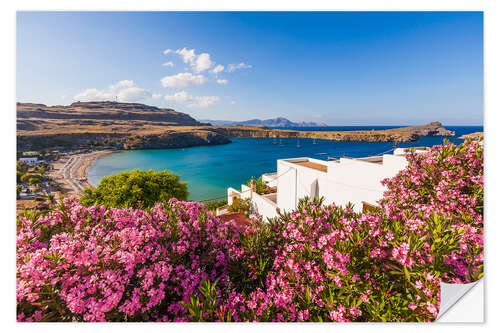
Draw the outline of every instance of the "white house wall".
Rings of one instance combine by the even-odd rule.
[[[322,175],[326,175],[326,173],[321,171],[298,165],[287,161],[279,160],[277,165],[278,173],[278,179],[277,204],[282,210],[287,211],[295,209],[300,199],[306,196],[311,197],[312,184]]]
[[[319,161],[324,165],[328,165],[328,173],[289,162],[299,159],[279,160],[277,164],[278,175],[283,175],[278,178],[278,187],[277,204],[282,210],[289,211],[295,209],[298,201],[306,196],[312,197],[314,194],[312,185],[317,179],[318,183],[318,195],[325,198],[325,204],[334,203],[338,205],[345,205],[349,202],[353,203],[355,211],[362,211],[362,201],[374,204],[381,199],[385,190],[381,183],[383,179],[392,177],[407,165],[406,158],[403,156],[383,155],[383,165],[359,160],[342,158],[337,162],[331,162]],[[303,159],[313,162],[318,163],[313,159]],[[288,173],[284,174],[289,168],[293,168]]]
[[[252,210],[265,218],[277,216],[276,208],[279,207],[282,212],[294,210],[302,197],[324,197],[324,204],[345,205],[349,202],[353,204],[356,211],[362,211],[363,201],[375,205],[383,196],[385,189],[380,182],[384,179],[392,177],[407,166],[406,156],[388,155],[383,155],[381,164],[354,159],[342,158],[337,161],[325,161],[308,158],[297,158],[277,161],[277,174],[265,174],[267,181],[273,179],[278,187],[276,195],[276,204],[260,195],[254,193],[252,199]],[[231,193],[238,193],[242,199],[250,198],[250,188],[243,184],[240,192],[233,189],[228,189],[228,203],[231,204]],[[327,172],[322,171],[295,163],[302,161],[307,161],[327,166]]]
[[[277,210],[278,206],[263,196],[256,193],[253,193],[251,201],[251,212],[261,215],[264,219],[269,218],[277,217],[278,215]]]
[[[283,161],[278,161],[277,166],[277,172],[279,177],[277,180],[277,185],[278,189],[277,194],[277,202],[279,208],[285,211],[289,211],[295,209],[296,179],[296,171],[290,164]]]

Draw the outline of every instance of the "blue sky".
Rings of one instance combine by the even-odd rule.
[[[242,120],[283,116],[295,121],[313,121],[336,125],[412,125],[438,120],[447,125],[478,125],[483,123],[483,15],[479,12],[294,12],[278,13],[274,12],[148,13],[78,13],[18,12],[17,17],[17,101],[67,105],[76,100],[114,100],[144,103],[161,107],[170,107],[199,119],[219,119]]]

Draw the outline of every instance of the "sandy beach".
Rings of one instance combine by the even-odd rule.
[[[52,164],[52,169],[49,174],[49,175],[56,183],[60,185],[62,189],[61,194],[68,196],[72,195],[76,197],[79,197],[84,189],[92,186],[87,180],[87,170],[97,158],[116,151],[106,150],[104,151],[96,151],[91,153],[68,155],[61,158]]]

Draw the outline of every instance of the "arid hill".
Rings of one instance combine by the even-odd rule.
[[[63,127],[63,131],[71,127],[81,127],[87,129],[91,126],[103,127],[116,126],[122,127],[125,125],[139,128],[146,125],[157,126],[191,126],[208,125],[197,121],[187,114],[176,111],[172,109],[162,109],[152,106],[136,103],[100,102],[77,102],[67,106],[53,106],[49,107],[43,104],[21,103],[17,103],[17,127],[18,131],[35,131],[40,130],[45,132],[46,130],[57,131],[61,124]]]
[[[455,136],[454,132],[444,129],[439,122],[433,122],[426,125],[384,130],[362,131],[298,131],[249,126],[214,126],[198,122],[187,114],[170,109],[164,109],[137,103],[97,102],[79,102],[66,106],[48,106],[41,104],[17,103],[17,145],[19,150],[51,148],[56,147],[73,148],[92,145],[114,147],[121,149],[146,149],[173,148],[230,143],[230,137],[277,138],[311,138],[340,141],[390,142],[394,141],[403,142],[414,141],[424,135],[443,136]]]

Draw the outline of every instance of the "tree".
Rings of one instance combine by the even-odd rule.
[[[25,172],[29,169],[29,165],[25,162],[17,161],[16,166],[18,171]]]
[[[20,178],[21,182],[26,183],[27,181],[30,185],[41,184],[42,182],[44,177],[40,175],[31,173],[29,173],[22,175]]]
[[[97,188],[85,190],[80,200],[84,205],[89,206],[95,204],[100,204],[109,207],[121,208],[126,207],[151,207],[160,202],[166,202],[173,197],[179,200],[186,200],[188,196],[187,182],[179,182],[180,176],[167,170],[156,172],[152,170],[145,171],[137,170],[128,172],[124,172],[103,178]]]

